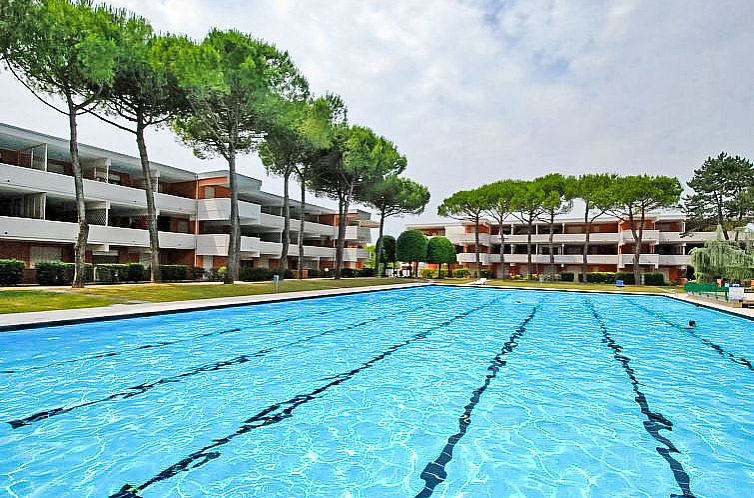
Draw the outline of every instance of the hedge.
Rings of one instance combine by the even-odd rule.
[[[23,261],[15,259],[0,259],[0,285],[7,286],[11,286],[16,285],[22,281],[23,277],[24,264]]]
[[[187,280],[188,265],[160,265],[160,275],[162,281],[176,281]]]
[[[616,272],[615,275],[615,279],[616,281],[621,280],[623,280],[624,284],[629,285],[633,285],[635,284],[635,280],[633,272]]]
[[[453,273],[455,278],[465,278],[469,275],[469,271],[467,269],[463,268],[458,268],[460,269],[455,269]]]
[[[615,283],[616,279],[616,274],[613,272],[592,272],[586,274],[586,282],[591,283],[600,283],[611,284]]]
[[[644,285],[662,286],[665,285],[665,278],[663,273],[645,273],[644,276]]]
[[[72,284],[75,271],[75,263],[66,263],[58,261],[50,261],[36,264],[36,280],[41,285],[68,285]],[[86,275],[85,282],[93,282],[93,265],[86,263]]]
[[[560,280],[564,282],[573,282],[574,280],[574,273],[572,272],[561,272],[560,275]]]
[[[239,270],[239,279],[243,281],[262,281],[273,280],[275,275],[280,275],[284,279],[288,279],[293,278],[293,273],[287,269],[281,274],[279,269],[245,267],[241,267]]]
[[[376,273],[374,268],[363,268],[358,272],[358,276],[363,277],[374,277]]]
[[[104,283],[133,282],[145,281],[145,270],[143,265],[139,263],[130,263],[128,264],[101,264],[95,265],[96,273],[96,281]]]

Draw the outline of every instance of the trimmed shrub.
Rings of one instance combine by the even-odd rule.
[[[160,265],[160,273],[162,281],[179,281],[187,279],[187,273],[188,267],[185,265]]]
[[[316,269],[309,269],[307,272],[308,278],[318,278],[320,275],[320,271]]]
[[[455,269],[453,273],[455,278],[464,278],[468,277],[469,273],[468,269],[462,268],[458,268],[460,269]]]
[[[432,278],[434,274],[433,270],[425,268],[426,269],[422,269],[421,273],[423,278]]]
[[[200,267],[192,267],[190,270],[190,275],[193,280],[200,280],[204,278],[205,274],[204,268]]]
[[[41,285],[70,285],[73,281],[75,270],[75,263],[66,263],[58,261],[41,262],[36,265],[36,280]],[[93,281],[93,266],[90,264],[86,264],[86,276],[85,280],[89,282]]]
[[[147,279],[145,272],[145,266],[139,263],[131,263],[127,265],[127,280],[132,282],[136,282],[143,281]]]
[[[24,264],[23,261],[15,259],[0,259],[0,285],[7,286],[11,286],[16,285],[22,281],[23,277]]]
[[[341,277],[344,278],[352,278],[357,276],[357,272],[355,269],[351,268],[342,268],[341,271]]]
[[[635,284],[635,281],[633,273],[623,272],[616,272],[615,275],[615,280],[623,280],[624,284],[628,285],[632,285]]]
[[[560,275],[560,280],[564,282],[573,282],[574,280],[574,273],[572,272],[561,272]]]
[[[644,281],[644,285],[663,286],[665,285],[665,278],[663,273],[647,273],[643,275]]]
[[[363,268],[358,272],[358,276],[363,277],[374,277],[376,273],[374,268]]]
[[[116,283],[128,280],[128,265],[124,264],[99,264],[95,266],[95,270],[94,274],[96,278],[96,282],[107,283]]]
[[[274,271],[268,268],[241,267],[239,271],[239,276],[240,280],[245,281],[260,281],[271,280],[273,279]]]
[[[494,278],[494,275],[492,271],[483,269],[480,273],[481,273],[481,277],[486,278]]]
[[[589,283],[599,283],[610,284],[615,283],[616,278],[616,274],[613,272],[593,272],[586,274],[586,281]]]

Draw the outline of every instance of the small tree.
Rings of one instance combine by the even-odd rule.
[[[586,275],[588,271],[588,257],[590,242],[591,227],[595,220],[607,212],[612,202],[612,186],[618,176],[611,174],[585,174],[575,178],[570,178],[566,184],[569,197],[581,199],[584,203],[585,238],[582,253],[582,281],[586,283]]]
[[[715,158],[709,157],[699,169],[694,170],[694,176],[687,184],[694,192],[684,198],[684,210],[690,222],[700,229],[716,225],[720,227],[725,241],[730,239],[729,230],[751,219],[754,215],[754,166],[748,159],[738,156],[728,156],[724,151]]]
[[[396,240],[394,236],[388,235],[384,235],[378,239],[377,245],[382,248],[381,259],[378,260],[380,264],[392,263],[393,265],[396,261]]]
[[[411,230],[402,232],[396,241],[396,259],[414,264],[414,275],[418,276],[418,263],[426,261],[428,240],[422,232],[415,230]]]
[[[450,271],[450,264],[456,263],[456,255],[455,246],[446,237],[440,236],[435,236],[430,239],[427,245],[427,263],[438,264],[438,278],[442,278],[442,264],[446,264],[448,267],[448,274]]]
[[[513,208],[513,200],[520,182],[513,180],[503,180],[483,186],[479,189],[484,198],[483,204],[485,207],[484,213],[494,219],[498,226],[498,234],[500,238],[500,247],[499,251],[500,259],[500,271],[498,276],[504,279],[507,277],[507,268],[505,262],[505,252],[504,247],[505,243],[504,224],[505,220],[512,214]]]
[[[477,276],[481,275],[479,227],[483,214],[487,208],[487,199],[481,189],[466,191],[460,191],[445,199],[438,208],[438,214],[460,220],[468,220],[474,223],[475,249],[475,257]]]
[[[118,31],[108,8],[100,6],[94,7],[87,1],[47,0],[43,2],[21,2],[3,3],[2,13],[4,17],[0,30],[0,48],[4,59],[14,76],[41,101],[68,118],[70,134],[69,149],[73,172],[77,214],[79,229],[75,244],[75,268],[72,287],[83,287],[85,282],[85,256],[89,230],[83,187],[83,177],[78,148],[78,115],[90,112],[99,104],[104,90],[112,83],[118,54],[117,45]],[[65,107],[61,108],[47,101],[43,95],[57,95],[65,101]]]
[[[691,250],[690,255],[691,263],[694,268],[696,278],[706,282],[714,282],[716,278],[723,278],[741,281],[754,277],[754,252],[751,248],[743,249],[736,243],[723,239],[722,227],[718,227],[716,240],[705,241],[704,247],[698,247]]]
[[[378,264],[377,275],[382,276],[379,266],[382,261],[381,255],[382,249],[380,242],[382,238],[385,220],[387,217],[406,214],[421,214],[430,198],[430,192],[426,187],[411,180],[395,175],[391,175],[384,178],[375,185],[369,188],[367,194],[368,199],[367,203],[377,209],[380,217],[378,241],[376,250]]]
[[[545,211],[545,205],[546,195],[540,184],[535,181],[525,181],[519,183],[519,187],[515,191],[515,196],[512,201],[513,216],[517,218],[527,226],[527,274],[531,279],[532,271],[532,245],[531,240],[534,223]]]
[[[614,181],[611,196],[613,200],[613,206],[610,211],[621,220],[629,225],[634,240],[633,269],[634,277],[637,284],[641,283],[640,259],[646,216],[648,212],[662,208],[669,208],[677,205],[682,191],[681,185],[677,178],[662,176],[655,176],[642,175],[621,177]]]

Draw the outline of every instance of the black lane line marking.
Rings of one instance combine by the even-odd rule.
[[[604,321],[592,303],[587,300],[585,304],[599,324],[603,337],[601,341],[613,350],[613,356],[622,366],[630,380],[632,388],[636,395],[634,399],[647,419],[643,423],[645,430],[664,447],[656,447],[656,451],[667,461],[672,471],[675,480],[683,494],[671,494],[671,498],[696,498],[690,488],[690,478],[680,462],[673,457],[673,453],[682,454],[668,438],[660,434],[661,430],[673,431],[673,423],[659,412],[653,412],[650,407],[645,395],[639,388],[641,384],[636,377],[634,369],[630,365],[631,359],[622,353],[623,347],[617,343],[608,331]]]
[[[181,382],[186,378],[208,372],[216,371],[247,362],[256,357],[262,357],[273,351],[304,343],[335,332],[349,330],[363,326],[376,321],[406,312],[405,308],[396,311],[371,318],[343,327],[334,328],[293,341],[279,345],[259,350],[253,353],[240,355],[228,360],[219,361],[214,363],[202,365],[180,374],[160,379],[156,381],[129,387],[122,391],[95,400],[66,407],[59,407],[38,412],[23,418],[12,420],[7,422],[14,430],[39,421],[70,412],[77,409],[111,401],[124,400],[143,394],[157,386]],[[432,304],[427,304],[413,308],[415,309],[424,308]]]
[[[370,368],[382,360],[388,357],[400,349],[416,341],[425,339],[433,332],[488,306],[493,305],[502,299],[496,298],[458,314],[449,319],[422,332],[417,333],[405,340],[389,347],[381,353],[356,368],[333,376],[333,380],[307,393],[297,395],[287,400],[269,406],[243,422],[241,426],[232,434],[215,440],[210,444],[192,453],[185,458],[163,470],[158,474],[138,486],[126,484],[116,493],[109,498],[136,498],[140,492],[153,484],[170,478],[182,472],[197,468],[221,456],[221,451],[210,451],[229,443],[235,438],[256,429],[262,428],[282,421],[293,416],[293,411],[300,406],[320,397],[329,389],[345,382],[360,372]]]
[[[640,304],[636,303],[631,300],[627,301],[635,307],[640,309],[647,313],[676,328],[688,333],[701,342],[716,351],[720,356],[737,364],[747,367],[749,370],[754,371],[754,365],[747,359],[743,357],[737,357],[732,353],[726,350],[717,344],[701,336],[693,329],[674,323],[658,313]]]
[[[239,332],[243,329],[237,328],[210,332],[193,335],[186,338],[167,341],[161,341],[119,351],[106,352],[72,359],[49,363],[45,365],[34,366],[17,369],[0,370],[0,374],[9,374],[22,373],[37,370],[43,370],[47,368],[83,361],[119,356],[132,352],[163,347],[189,341],[193,341],[197,339],[237,332]],[[358,308],[359,304],[349,307],[332,309],[319,312],[279,319],[260,324],[255,324],[254,328],[261,327],[272,326],[308,317],[319,316],[341,311]]]
[[[426,498],[432,495],[436,486],[443,482],[447,476],[445,468],[452,458],[454,447],[465,435],[471,422],[471,414],[482,396],[502,366],[506,365],[507,361],[502,359],[504,355],[511,353],[518,346],[518,341],[524,334],[527,325],[533,318],[541,306],[541,302],[535,306],[532,311],[510,337],[501,350],[491,361],[487,369],[490,373],[486,374],[484,382],[480,387],[473,392],[469,403],[464,407],[464,411],[459,420],[459,431],[448,438],[447,443],[438,457],[427,465],[419,476],[425,483],[424,487],[414,498]]]

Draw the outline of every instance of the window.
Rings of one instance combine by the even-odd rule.
[[[32,246],[30,248],[30,268],[35,268],[38,263],[49,261],[60,261],[62,256],[62,251],[60,247]]]
[[[204,197],[208,199],[213,198],[215,198],[215,187],[209,186],[205,186],[204,189]]]

